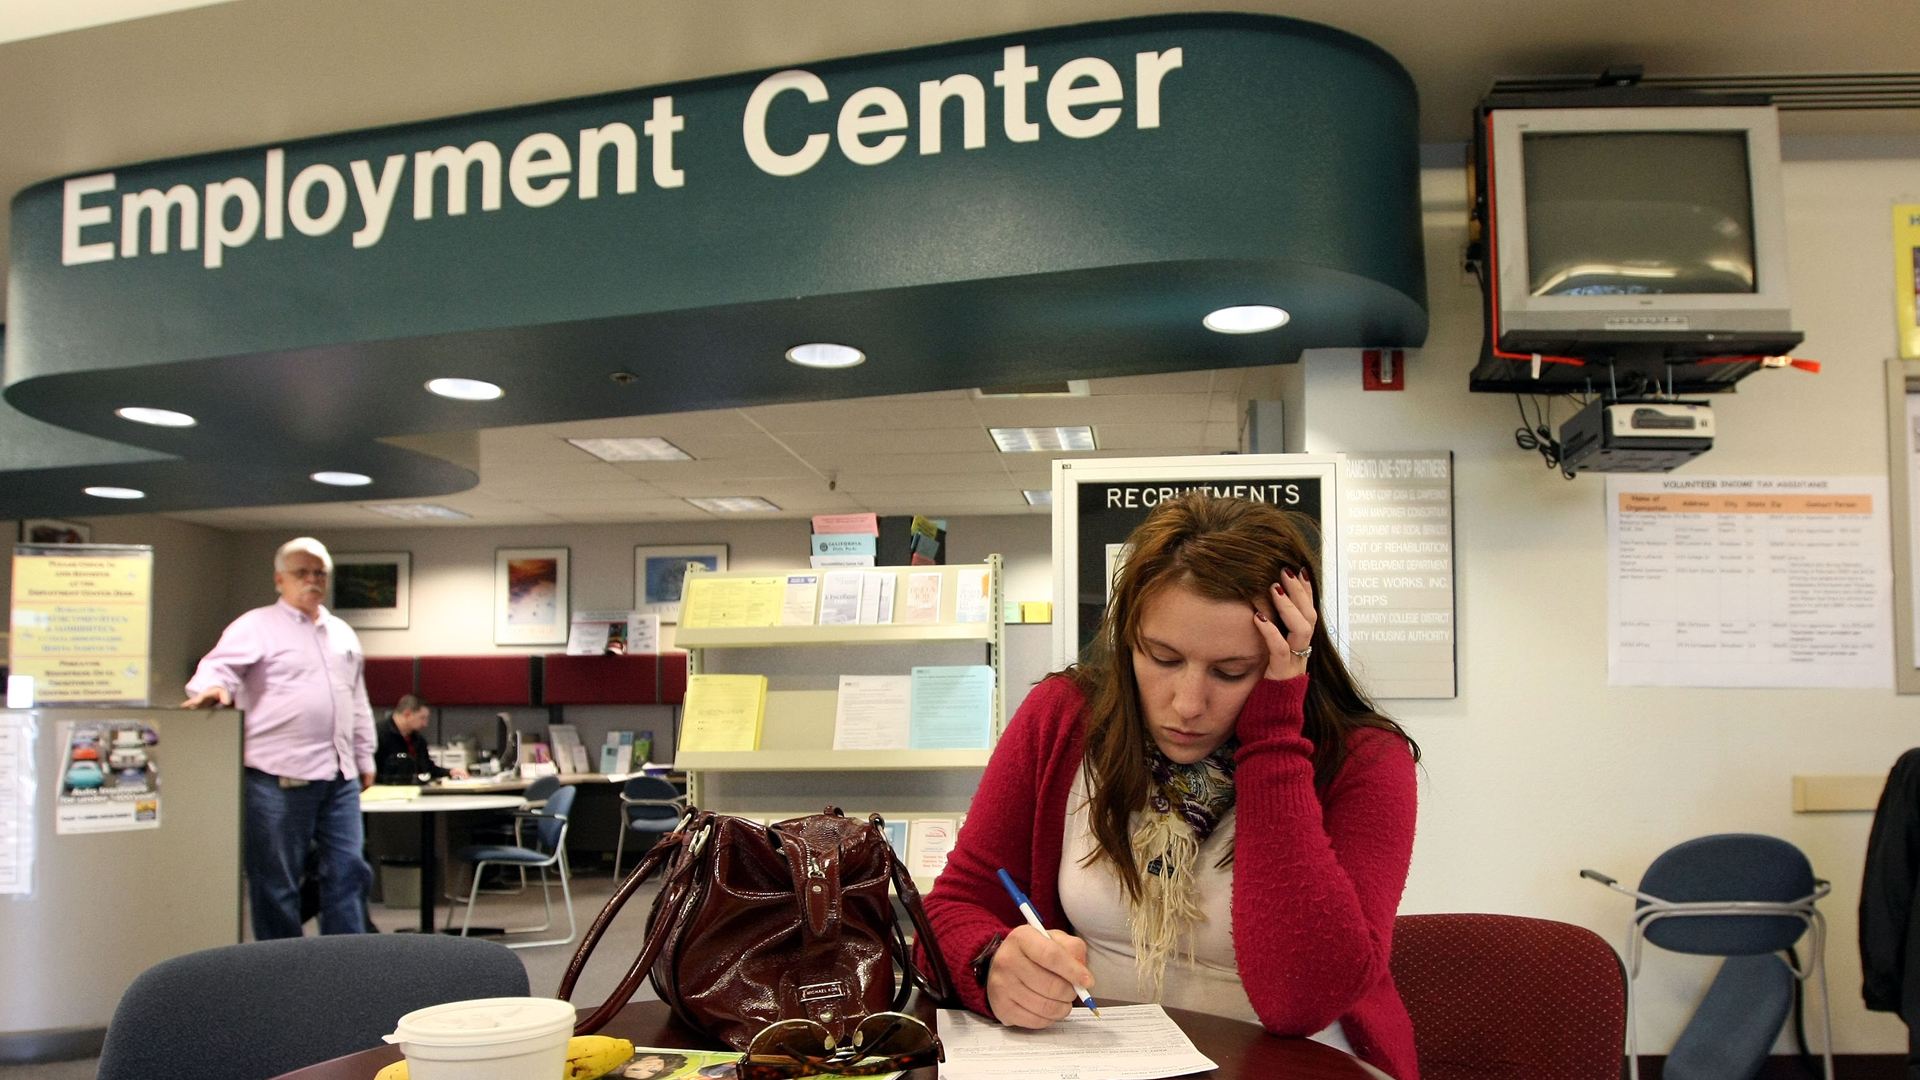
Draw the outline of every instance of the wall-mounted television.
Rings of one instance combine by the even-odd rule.
[[[1793,330],[1787,279],[1777,111],[1772,105],[1664,105],[1649,107],[1503,107],[1494,101],[1481,109],[1477,169],[1487,183],[1476,207],[1489,294],[1490,354],[1475,371],[1474,388],[1505,391],[1540,385],[1530,355],[1584,360],[1585,365],[1549,362],[1546,381],[1563,389],[1570,380],[1596,378],[1605,386],[1610,363],[1685,392],[1724,388],[1759,366],[1757,356],[1787,353],[1803,336]],[[1754,357],[1727,367],[1699,363]]]

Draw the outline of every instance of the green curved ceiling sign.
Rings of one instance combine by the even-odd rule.
[[[35,419],[148,451],[147,460],[50,468],[9,462],[0,515],[102,512],[78,487],[138,475],[147,510],[438,494],[472,485],[472,473],[376,439],[570,419],[1291,361],[1304,346],[1413,346],[1425,338],[1414,87],[1394,59],[1361,39],[1312,24],[1264,16],[1165,16],[1117,21],[760,72],[95,172],[33,186],[14,200],[5,400]],[[1279,330],[1231,336],[1202,328],[1208,311],[1236,304],[1274,304],[1292,316]],[[869,358],[856,369],[818,372],[785,361],[789,347],[819,340],[855,346]],[[428,378],[485,378],[507,391],[494,402],[448,402],[422,390]],[[191,429],[142,428],[113,415],[123,404],[175,409],[200,419]],[[306,480],[318,468],[367,472],[375,485],[344,493]]]

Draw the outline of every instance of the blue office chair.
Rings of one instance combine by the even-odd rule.
[[[1757,1072],[1785,1020],[1796,986],[1817,973],[1825,1035],[1823,1053],[1826,1080],[1833,1080],[1831,1019],[1824,956],[1826,921],[1815,905],[1831,891],[1830,883],[1817,878],[1801,850],[1784,840],[1757,834],[1719,834],[1683,842],[1660,855],[1649,867],[1636,891],[1593,869],[1580,874],[1636,900],[1630,926],[1627,966],[1629,976],[1627,1046],[1630,1076],[1638,1080],[1636,1023],[1632,986],[1639,973],[1644,941],[1674,952],[1727,957],[1718,976],[1667,1059],[1663,1073],[1670,1080],[1750,1076]],[[1792,946],[1811,931],[1808,961],[1801,965]]]
[[[99,1080],[152,1080],[164,1077],[191,1077],[195,1080],[259,1080],[379,1046],[402,1015],[420,1008],[473,997],[527,996],[528,976],[521,961],[495,943],[433,935],[368,934],[283,939],[212,948],[162,961],[135,978],[112,1015],[98,1068]]]
[[[671,782],[659,777],[637,776],[626,781],[619,796],[627,819],[616,843],[615,879],[619,880],[625,837],[630,832],[650,833],[657,837],[672,830],[686,811],[687,799]]]
[[[523,942],[504,942],[510,949],[570,944],[578,932],[572,907],[565,843],[569,817],[576,792],[575,786],[560,786],[547,798],[543,810],[518,812],[521,819],[536,824],[535,848],[513,845],[471,845],[462,849],[456,857],[473,865],[472,881],[461,936],[469,934],[483,869],[490,864],[539,869],[545,921],[541,926],[508,928],[502,932],[508,934],[542,932],[553,926],[548,868],[556,869],[559,877],[570,931],[565,938]]]

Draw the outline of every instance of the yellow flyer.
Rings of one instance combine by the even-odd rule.
[[[13,563],[10,675],[32,676],[37,704],[97,703],[145,705],[148,701],[152,549],[144,545],[16,545]]]
[[[1916,292],[1920,290],[1920,205],[1897,205],[1893,208],[1895,268],[1900,357],[1909,359],[1920,358],[1920,305],[1916,305]]]

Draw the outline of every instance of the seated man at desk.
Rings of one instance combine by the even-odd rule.
[[[422,784],[450,776],[456,779],[466,779],[468,775],[464,767],[444,768],[432,762],[425,740],[420,734],[430,722],[429,706],[417,695],[407,694],[398,701],[388,720],[378,726],[375,758],[378,782],[383,784],[406,785]]]

